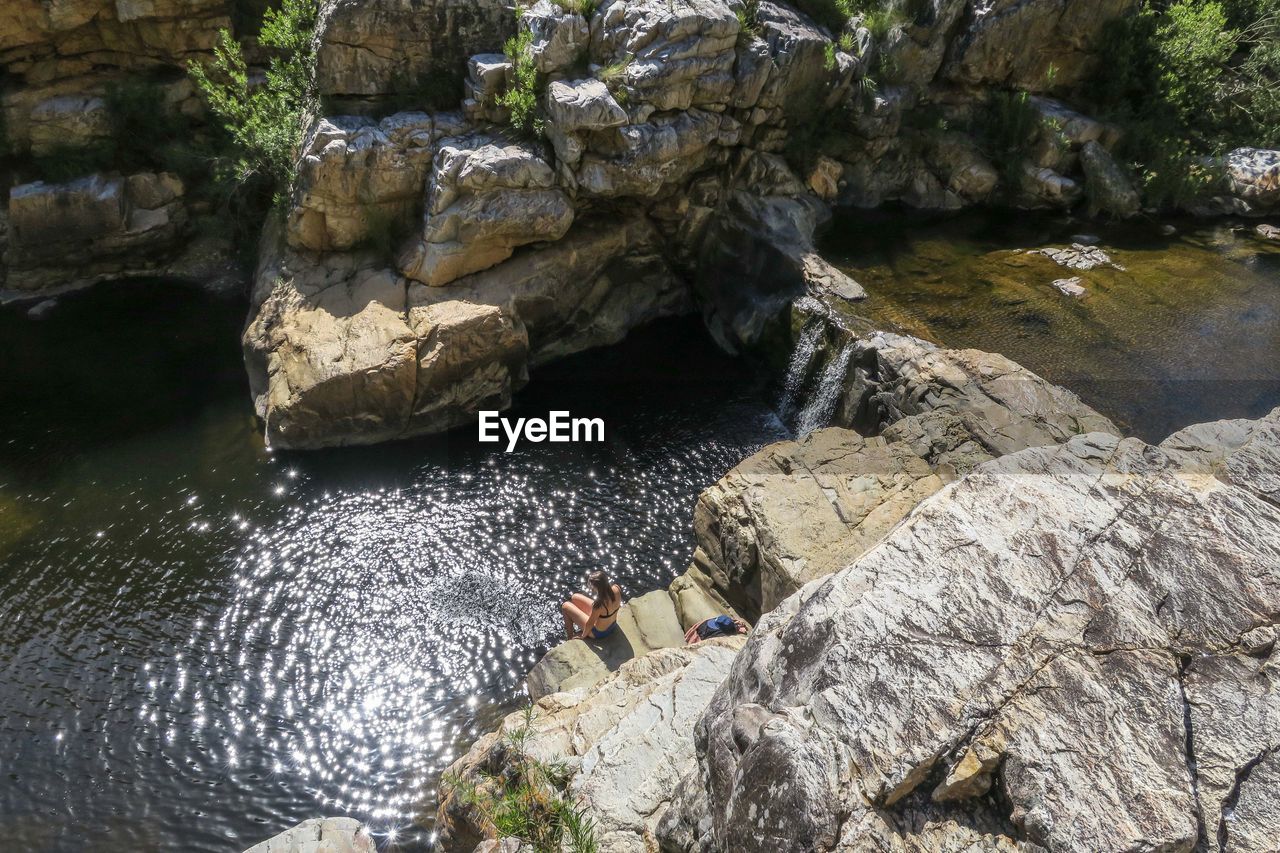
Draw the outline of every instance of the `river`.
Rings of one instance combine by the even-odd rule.
[[[588,445],[524,444],[511,454],[476,442],[473,430],[373,447],[302,453],[268,453],[253,418],[237,342],[244,302],[156,280],[103,287],[64,298],[39,321],[12,307],[0,309],[0,832],[8,849],[40,851],[240,850],[310,816],[347,814],[368,822],[382,846],[422,847],[431,830],[413,823],[445,765],[518,703],[523,673],[560,634],[558,604],[594,566],[610,569],[630,593],[660,587],[685,568],[693,548],[690,513],[697,494],[750,452],[789,433],[770,407],[776,391],[745,364],[718,353],[695,319],[667,321],[635,333],[624,344],[540,369],[513,414],[540,417],[556,408],[606,420],[606,442]],[[1154,440],[1187,423],[1228,416],[1255,416],[1280,403],[1280,248],[1226,224],[1178,223],[1174,236],[1152,223],[1098,227],[1047,217],[978,214],[924,219],[895,214],[842,216],[827,236],[823,251],[868,287],[867,315],[945,344],[998,351],[1067,386],[1138,435]],[[1091,236],[1122,266],[1081,273],[1084,297],[1064,296],[1051,281],[1076,275],[1024,250],[1064,244]]]
[[[695,319],[662,322],[619,345],[541,369],[513,415],[545,416],[552,408],[606,420],[604,444],[523,444],[513,453],[475,441],[474,430],[374,447],[287,454],[265,452],[252,415],[238,345],[243,303],[162,281],[99,288],[63,299],[47,317],[32,321],[13,308],[0,310],[0,766],[0,835],[8,849],[30,851],[239,850],[311,816],[346,813],[369,823],[380,841],[415,847],[430,833],[412,822],[448,761],[517,703],[524,672],[562,632],[559,605],[589,568],[606,567],[629,592],[656,589],[684,570],[693,552],[691,511],[697,494],[750,452],[787,434],[745,366],[717,352]]]

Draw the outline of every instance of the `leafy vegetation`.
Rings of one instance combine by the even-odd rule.
[[[1162,207],[1185,201],[1215,179],[1214,171],[1204,165],[1202,158],[1239,145],[1280,146],[1280,5],[1274,0],[1179,0],[1164,2],[1147,1],[1136,15],[1110,23],[1099,51],[1107,58],[1085,91],[1099,116],[1119,124],[1125,131],[1120,154],[1138,168],[1149,203]]]
[[[498,104],[509,110],[511,126],[521,133],[541,136],[543,132],[543,121],[540,111],[540,79],[531,55],[532,33],[522,29],[518,34],[508,39],[504,46],[504,52],[513,64],[511,83],[506,91],[497,100]]]
[[[537,853],[598,853],[594,823],[582,808],[574,806],[562,793],[569,774],[563,765],[544,763],[530,756],[527,747],[532,734],[532,708],[527,708],[524,722],[518,729],[505,733],[503,743],[507,760],[504,774],[486,776],[477,784],[456,776],[445,780],[459,800],[475,810],[485,824],[485,828],[500,838],[512,838],[531,845]]]
[[[251,78],[242,47],[228,30],[221,31],[212,62],[207,66],[192,62],[189,72],[210,109],[228,134],[234,152],[230,161],[232,181],[252,194],[266,191],[278,202],[292,185],[295,176],[296,148],[306,121],[318,106],[314,80],[315,58],[313,40],[317,11],[317,0],[283,0],[279,9],[266,9],[258,42],[273,53],[262,81]]]

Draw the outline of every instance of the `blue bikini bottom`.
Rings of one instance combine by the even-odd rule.
[[[612,625],[602,631],[594,627],[592,629],[592,637],[595,639],[602,639],[611,635],[616,628],[618,623],[615,621]]]

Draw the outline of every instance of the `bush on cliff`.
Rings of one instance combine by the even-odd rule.
[[[486,832],[500,839],[514,839],[531,846],[536,853],[598,853],[595,824],[582,808],[573,806],[561,793],[569,774],[563,766],[542,762],[529,755],[527,745],[532,735],[532,707],[528,707],[521,727],[504,733],[502,746],[507,756],[502,774],[482,774],[479,783],[453,774],[442,781],[457,798],[471,809]]]
[[[509,111],[511,124],[518,132],[540,136],[543,130],[543,122],[539,109],[539,75],[531,55],[532,33],[525,30],[507,40],[504,46],[504,52],[513,65],[512,79],[508,88],[497,100],[498,104]]]
[[[264,191],[278,201],[289,191],[296,173],[297,148],[307,121],[318,103],[314,81],[315,58],[314,35],[317,13],[317,0],[283,0],[279,9],[266,9],[258,42],[273,53],[261,81],[251,75],[241,46],[228,30],[221,31],[212,62],[208,66],[193,62],[189,67],[192,79],[231,140],[233,152],[228,159],[233,182],[251,195]]]
[[[1135,15],[1111,23],[1105,31],[1099,53],[1106,58],[1084,92],[1101,116],[1120,125],[1125,132],[1119,153],[1134,164],[1143,180],[1147,202],[1156,206],[1176,205],[1194,196],[1216,176],[1198,158],[1242,145],[1280,147],[1280,4],[1273,0],[1178,0],[1169,4],[1148,1]]]

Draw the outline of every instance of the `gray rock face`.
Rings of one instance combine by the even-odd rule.
[[[287,236],[290,246],[315,251],[347,251],[371,239],[378,228],[385,229],[410,218],[421,203],[422,191],[435,152],[434,143],[442,136],[456,132],[459,118],[446,114],[436,117],[423,113],[400,113],[376,123],[358,117],[339,117],[318,120],[304,141],[295,192],[288,215]]]
[[[971,85],[994,85],[1033,91],[1076,86],[1093,68],[1093,48],[1106,22],[1133,11],[1137,6],[1136,0],[978,0],[970,4],[970,20],[953,42],[944,74],[950,81]],[[1049,69],[1052,64],[1057,73],[1050,80]]]
[[[701,494],[694,511],[694,532],[720,592],[752,622],[809,582],[844,567],[877,542],[923,500],[956,476],[946,465],[937,470],[910,442],[866,439],[847,429],[818,430],[801,441],[773,444],[744,461]]]
[[[158,271],[177,253],[177,241],[186,225],[186,212],[181,200],[185,190],[180,180],[169,174],[139,173],[128,177],[96,175],[61,184],[32,183],[13,187],[9,193],[8,287],[23,290],[78,286],[120,276]]]
[[[317,33],[318,42],[316,76],[321,96],[350,100],[374,98],[422,84],[436,77],[459,73],[470,55],[500,48],[505,38],[514,33],[516,21],[509,4],[500,0],[324,0]]]
[[[245,853],[375,853],[376,846],[371,836],[360,822],[351,818],[334,817],[308,820],[280,834],[249,848]]]
[[[1119,433],[1112,423],[1087,406],[1071,392],[1050,383],[1003,356],[974,350],[944,350],[914,338],[887,333],[878,333],[853,341],[847,386],[837,411],[836,422],[874,434],[909,416],[942,413],[994,457],[1031,447],[1059,444],[1076,435],[1093,432]],[[937,435],[951,435],[952,429],[934,430]]]
[[[400,257],[400,268],[407,277],[429,285],[443,285],[506,260],[518,246],[541,241],[555,242],[565,235],[573,221],[574,209],[565,193],[556,187],[554,171],[534,145],[487,136],[472,136],[442,141],[435,156],[422,234]]]
[[[657,848],[653,830],[662,817],[677,781],[694,767],[693,727],[712,693],[724,677],[744,638],[711,639],[691,647],[662,649],[630,661],[599,684],[546,696],[535,703],[528,721],[531,734],[525,741],[525,753],[540,760],[560,762],[568,769],[567,797],[587,810],[595,822],[595,836],[603,853],[643,853]],[[483,772],[500,774],[510,757],[502,734],[525,727],[526,717],[519,713],[507,717],[499,731],[481,738],[445,775],[479,781]],[[484,824],[465,802],[453,797],[446,784],[436,824],[444,830],[443,850],[469,853],[485,832]]]
[[[1096,142],[1090,141],[1084,145],[1081,151],[1081,162],[1086,178],[1090,212],[1094,214],[1103,213],[1116,218],[1128,218],[1138,214],[1141,204],[1140,197],[1129,178],[1106,149]]]
[[[655,110],[677,110],[727,104],[734,85],[735,48],[740,27],[733,8],[723,0],[612,0],[597,11],[591,39],[591,60],[601,66],[623,65],[619,81],[628,93],[628,101],[651,106]]]
[[[890,838],[894,849],[1190,850],[1206,835],[1226,849],[1267,849],[1274,831],[1274,798],[1263,793],[1274,780],[1280,698],[1272,662],[1243,637],[1274,623],[1280,599],[1280,416],[1280,409],[1261,421],[1206,425],[1180,433],[1158,447],[1097,432],[987,462],[929,499],[882,542],[837,574],[804,587],[760,623],[698,724],[699,773],[682,785],[660,833],[670,849],[727,851],[878,850]]]

